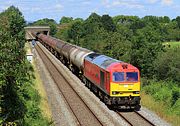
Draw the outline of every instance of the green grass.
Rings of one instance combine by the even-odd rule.
[[[24,118],[24,125],[31,126],[31,125],[36,126],[34,125],[41,126],[47,126],[54,125],[52,119],[52,115],[50,109],[48,105],[46,92],[45,91],[39,74],[36,66],[34,62],[32,63],[34,64],[30,64],[33,70],[30,77],[31,85],[28,85],[25,89],[28,96],[28,98],[25,102],[27,110],[27,111]],[[31,49],[29,43],[26,43],[25,48],[27,52],[31,52]]]
[[[180,122],[180,90],[178,85],[179,84],[171,81],[159,81],[155,79],[149,80],[142,78],[142,83],[141,100],[141,104],[146,107],[153,111],[159,116],[165,120],[170,123],[174,126],[179,126]]]
[[[171,41],[173,42],[169,41],[171,42],[163,42],[163,45],[165,45],[165,47],[176,48],[176,47],[180,47],[180,41]]]
[[[144,91],[141,94],[141,105],[142,105],[147,108],[153,111],[160,117],[170,123],[174,126],[179,126],[180,122],[180,117],[178,115],[172,114],[167,113],[167,110],[170,108],[164,103],[159,101],[155,101],[153,97],[151,95],[147,95]]]

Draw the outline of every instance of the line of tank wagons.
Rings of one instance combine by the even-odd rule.
[[[129,107],[134,108],[138,110],[140,109],[140,73],[138,69],[130,64],[117,60],[107,56],[96,53],[92,51],[63,41],[43,34],[41,33],[32,33],[41,44],[43,45],[52,53],[65,65],[75,74],[80,77],[87,87],[91,89],[105,104],[114,108],[116,107],[120,108],[121,107]]]

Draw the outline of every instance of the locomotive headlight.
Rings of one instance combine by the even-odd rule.
[[[118,91],[112,91],[112,94],[115,95],[121,93]]]
[[[135,94],[139,94],[141,92],[137,91],[132,92]]]

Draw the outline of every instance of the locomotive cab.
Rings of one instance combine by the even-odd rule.
[[[130,105],[134,106],[139,105],[140,101],[140,73],[138,69],[130,64],[125,63],[121,62],[119,63],[115,63],[113,64],[108,68],[110,72],[110,95],[115,102],[111,102],[114,104],[123,105]]]

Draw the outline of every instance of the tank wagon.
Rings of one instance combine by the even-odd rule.
[[[105,104],[114,108],[116,107],[119,108],[126,106],[124,107],[129,107],[134,108],[137,110],[141,109],[140,108],[140,73],[138,69],[132,65],[112,58],[104,55],[98,54],[94,52],[89,50],[57,39],[43,34],[37,34],[39,33],[35,34],[39,42],[40,42],[48,49],[59,59],[75,74],[80,77],[87,87],[91,89]]]

